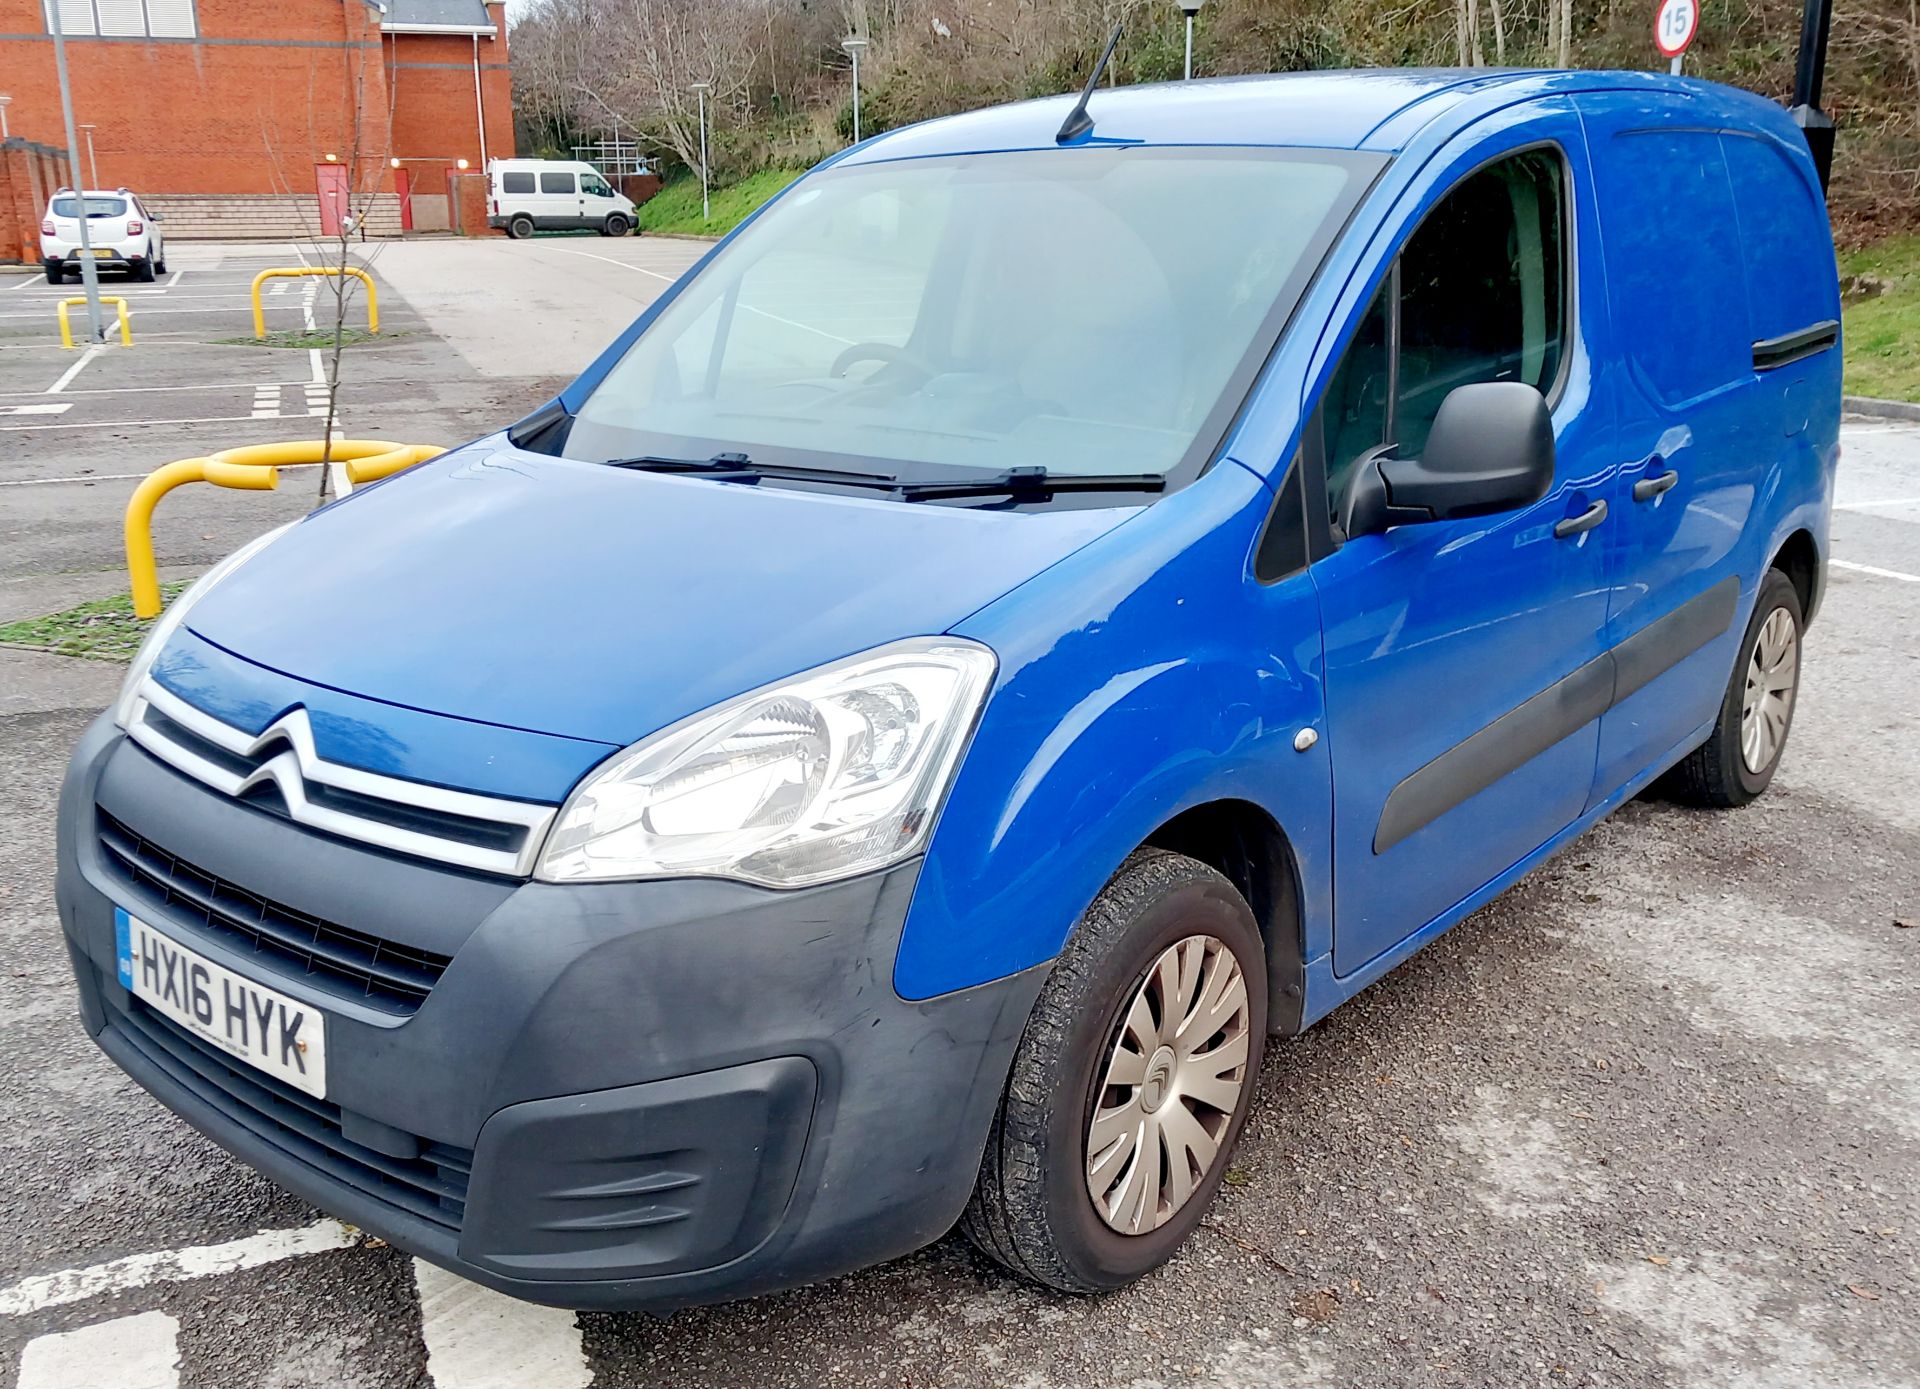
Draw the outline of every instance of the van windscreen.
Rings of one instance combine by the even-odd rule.
[[[1045,467],[1055,473],[1161,473],[1175,484],[1199,473],[1345,217],[1386,161],[1379,156],[1299,149],[1105,147],[926,158],[839,168],[814,175],[771,206],[670,302],[578,408],[563,452],[579,459],[748,452],[756,462],[951,477],[955,468]]]

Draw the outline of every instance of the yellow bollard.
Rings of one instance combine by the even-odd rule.
[[[160,499],[175,488],[197,481],[240,490],[275,490],[280,467],[341,462],[354,483],[373,481],[446,452],[438,446],[398,444],[379,440],[333,440],[330,449],[325,441],[311,440],[238,447],[205,457],[182,460],[162,466],[137,484],[124,516],[124,538],[135,615],[146,620],[158,615],[162,609],[151,531],[153,514]]]
[[[69,307],[73,305],[85,305],[88,301],[83,295],[58,301],[57,311],[64,348],[70,349],[74,347],[69,319]],[[123,346],[132,346],[128,312],[125,298],[117,296],[101,296],[99,301],[103,304],[114,304],[117,308],[117,323]]]
[[[343,275],[356,277],[366,286],[369,332],[377,335],[379,330],[377,294],[373,280],[363,269],[352,267],[285,267],[263,270],[254,277],[250,291],[256,339],[264,339],[266,335],[264,312],[261,296],[261,286],[265,281],[275,278],[328,277],[337,278]]]

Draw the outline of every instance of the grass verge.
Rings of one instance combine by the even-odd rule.
[[[151,623],[133,615],[131,594],[123,594],[41,617],[0,624],[0,644],[38,648],[68,656],[111,661],[130,660]],[[168,603],[187,586],[184,581],[162,584],[162,598]]]
[[[1843,310],[1846,352],[1845,389],[1848,394],[1920,403],[1920,236],[1893,237],[1841,258],[1841,270],[1844,276],[1868,277],[1884,286],[1879,294],[1852,300]]]
[[[723,235],[805,172],[799,169],[764,170],[728,187],[710,190],[711,218],[703,218],[700,182],[697,177],[683,176],[672,180],[638,209],[638,223],[643,232],[703,235]]]
[[[315,349],[331,349],[334,344],[334,330],[330,327],[324,329],[271,332],[262,340],[251,336],[221,340],[215,345],[256,346],[274,348]],[[348,327],[343,330],[341,340],[343,346],[349,347],[382,342],[405,336],[405,333],[391,331],[375,335],[361,328]]]

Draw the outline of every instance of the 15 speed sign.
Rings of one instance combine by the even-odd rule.
[[[1670,59],[1678,58],[1692,43],[1698,31],[1700,20],[1700,0],[1662,0],[1656,12],[1654,28],[1656,44],[1661,54]]]

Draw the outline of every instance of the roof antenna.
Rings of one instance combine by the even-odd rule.
[[[1079,137],[1092,129],[1094,124],[1087,111],[1089,100],[1106,68],[1122,35],[1124,22],[1116,24],[1103,52],[1078,100],[1056,134],[1056,143],[1064,144]]]

